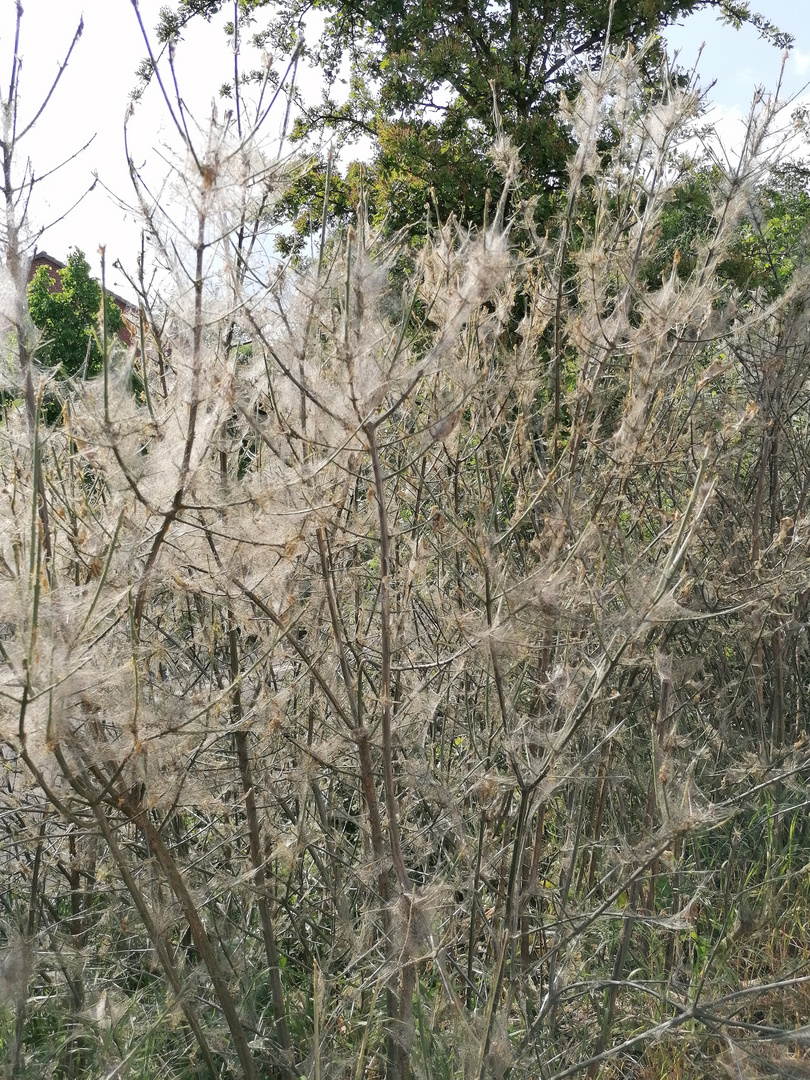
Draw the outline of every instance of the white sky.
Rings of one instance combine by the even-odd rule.
[[[767,91],[775,89],[781,65],[781,51],[759,38],[753,27],[747,26],[738,31],[720,24],[712,11],[704,9],[671,28],[666,34],[670,50],[679,50],[681,64],[690,68],[696,60],[701,44],[706,43],[698,68],[704,87],[717,80],[710,97],[723,110],[738,110],[741,116],[747,111],[755,86],[762,86]],[[785,69],[783,96],[791,96],[801,92],[810,79],[810,29],[807,18],[808,10],[802,0],[751,0],[751,8],[762,13],[782,30],[793,34],[795,42]]]
[[[23,124],[35,113],[54,78],[83,13],[85,28],[46,112],[20,146],[19,168],[28,156],[41,176],[68,159],[95,134],[90,147],[36,187],[30,210],[31,226],[36,230],[59,218],[98,178],[99,183],[64,220],[48,228],[38,242],[38,248],[64,260],[72,245],[81,248],[94,268],[98,263],[98,245],[107,244],[108,286],[128,294],[125,280],[110,268],[117,258],[128,267],[134,266],[140,243],[140,224],[124,204],[132,201],[133,191],[124,154],[123,123],[136,80],[135,72],[147,50],[130,0],[24,0],[20,50],[23,60],[21,118]],[[219,99],[219,88],[233,73],[233,55],[227,47],[223,28],[227,15],[208,25],[198,19],[186,33],[177,53],[176,69],[183,99],[192,115],[208,118],[215,99],[220,112],[229,106]],[[129,143],[136,165],[160,166],[158,155],[179,144],[157,84],[152,81],[129,122]],[[0,87],[7,92],[15,22],[15,0],[0,0]],[[167,0],[139,0],[144,26],[151,32]],[[284,103],[268,119],[267,134],[275,137],[282,126]],[[281,58],[278,67],[286,69],[286,58]]]
[[[691,69],[697,60],[701,86],[709,90],[709,99],[714,106],[707,118],[714,126],[723,144],[728,147],[739,143],[755,91],[759,87],[768,95],[776,91],[782,65],[782,52],[760,37],[752,26],[745,26],[737,31],[720,23],[713,12],[704,9],[670,28],[665,35],[670,53],[677,51],[679,64]],[[807,102],[810,77],[810,28],[806,17],[807,9],[803,0],[751,0],[751,8],[762,13],[782,30],[792,34],[796,40],[785,65],[779,98],[788,103],[787,114],[799,104]],[[803,157],[806,152],[802,147],[794,146],[793,150]]]
[[[43,184],[31,204],[32,225],[39,227],[60,216],[91,185],[97,172],[100,183],[66,219],[47,230],[37,246],[64,260],[71,245],[80,247],[95,266],[99,243],[106,243],[108,266],[118,259],[133,267],[139,246],[139,228],[135,219],[104,188],[126,201],[132,194],[123,151],[123,121],[138,64],[146,53],[130,0],[25,0],[20,51],[23,57],[22,98],[23,120],[37,110],[83,12],[86,27],[59,87],[43,117],[21,147],[40,175],[62,163],[96,132],[95,142],[78,157]],[[705,45],[699,69],[703,85],[718,80],[711,96],[717,107],[710,118],[728,141],[733,139],[757,86],[775,89],[782,56],[747,27],[738,32],[720,25],[711,12],[698,13],[667,33],[670,49],[679,48],[681,64],[692,66],[702,41]],[[223,17],[215,24],[197,23],[179,48],[177,66],[183,97],[197,115],[206,116],[222,82],[226,81],[233,65],[222,31]],[[754,0],[778,26],[795,34],[796,45],[787,64],[782,95],[799,94],[810,75],[810,31],[798,0]],[[137,161],[155,160],[155,149],[172,137],[156,85],[148,90],[129,127]],[[0,87],[7,88],[15,14],[15,0],[0,0]],[[144,23],[151,31],[164,0],[139,0]],[[110,270],[109,285],[126,293],[126,284]],[[278,131],[284,107],[270,121],[270,135]]]

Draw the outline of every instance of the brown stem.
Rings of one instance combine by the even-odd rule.
[[[24,264],[19,249],[19,230],[15,215],[15,206],[12,167],[14,145],[2,143],[3,155],[4,191],[6,205],[6,266],[16,294],[15,314],[13,324],[17,340],[17,347],[29,432],[34,444],[38,446],[38,409],[32,374],[32,352],[29,346],[29,319],[26,301],[26,279]],[[40,519],[47,566],[52,564],[52,550],[47,495],[40,454],[36,453],[33,461],[34,481],[37,492],[37,511]]]
[[[250,759],[247,744],[248,734],[243,730],[237,730],[234,735],[244,798],[244,802],[248,828],[251,862],[253,868],[257,899],[270,981],[277,1031],[280,1044],[289,1061],[282,1063],[283,1073],[291,1078],[294,1074],[292,1068],[292,1047],[286,1019],[286,1011],[274,928],[267,900],[265,871]],[[233,705],[234,722],[240,727],[243,719],[239,676],[240,670],[237,635],[232,614],[228,611],[231,679],[234,686]]]
[[[164,936],[158,929],[148,904],[137,884],[133,876],[102,808],[97,802],[91,802],[92,810],[112,856],[120,872],[171,986],[200,1048],[203,1057],[212,1077],[216,1077],[219,1072],[216,1066],[201,1025],[191,1005],[184,996],[182,985]]]
[[[602,1028],[594,1056],[600,1056],[605,1049],[612,1027],[619,987],[619,981],[622,975],[635,921],[635,913],[639,882],[635,880],[630,889],[627,908],[625,913],[617,951],[612,971],[611,984],[606,993],[606,1006]],[[587,1074],[589,1078],[595,1077],[597,1072],[597,1063],[592,1063]]]
[[[323,578],[326,586],[328,606],[340,664],[347,695],[355,723],[359,723],[359,717],[357,701],[353,691],[353,682],[343,642],[344,635],[334,590],[331,571],[329,564],[325,531],[322,527],[317,530],[317,537]]]
[[[194,944],[207,969],[234,1043],[245,1080],[259,1080],[246,1036],[227,982],[199,914],[176,863],[163,841],[162,837],[143,809],[125,803],[124,808],[133,824],[140,830],[163,870],[172,890],[180,905],[192,936]]]
[[[760,540],[759,536],[760,522],[763,504],[765,479],[767,474],[771,447],[771,435],[769,431],[765,435],[760,460],[752,519],[752,535],[751,560],[754,564],[759,560],[760,552]]]
[[[381,669],[380,680],[380,699],[382,715],[382,727],[384,784],[393,867],[402,893],[408,893],[411,887],[401,847],[393,769],[391,672],[392,649],[390,607],[390,537],[385,499],[385,484],[376,439],[376,432],[373,425],[368,425],[365,430],[368,441],[374,477],[380,532],[380,554],[381,560],[380,583]]]

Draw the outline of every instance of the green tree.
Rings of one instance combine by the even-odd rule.
[[[810,229],[810,169],[807,163],[789,162],[775,167],[757,191],[752,201],[751,212],[741,231],[739,242],[729,257],[737,276],[738,284],[761,290],[765,301],[770,301],[783,294],[794,279],[797,271],[806,264],[808,237]]]
[[[794,161],[777,164],[748,195],[747,211],[740,222],[737,235],[720,267],[720,276],[737,287],[743,295],[761,294],[761,300],[766,303],[783,294],[806,261],[808,237],[810,233],[810,165]],[[685,279],[694,271],[701,249],[717,225],[713,192],[721,175],[718,167],[701,168],[687,165],[682,181],[673,189],[670,201],[662,212],[659,224],[660,237],[653,256],[645,265],[644,276],[648,285],[659,287],[675,266],[679,278]]]
[[[524,196],[537,196],[539,219],[548,220],[564,182],[572,135],[559,118],[560,93],[577,94],[577,68],[598,68],[606,45],[639,47],[675,21],[707,6],[732,27],[748,21],[777,46],[790,47],[791,38],[739,0],[548,0],[428,0],[320,0],[314,6],[326,14],[325,31],[306,57],[325,75],[328,87],[320,103],[303,107],[292,137],[302,139],[332,129],[344,138],[371,137],[376,153],[365,186],[372,210],[394,229],[423,220],[425,203],[437,207],[442,219],[453,213],[462,220],[481,222],[493,176],[488,151],[494,135],[493,104],[497,104],[504,130],[521,149]],[[253,40],[279,51],[290,51],[311,0],[282,0],[272,5],[273,17]],[[182,0],[175,11],[164,8],[157,34],[165,41],[177,40],[189,18],[209,18],[224,5],[222,0]],[[227,29],[236,48],[270,0],[241,0]],[[644,54],[645,81],[651,89],[659,81],[664,52],[657,42]],[[289,197],[300,199],[298,226],[321,209],[310,201],[310,184],[302,183]],[[351,68],[350,93],[342,102],[334,92],[347,58]],[[238,95],[238,85],[261,75],[244,71],[225,92]]]
[[[67,265],[60,273],[61,292],[52,292],[53,280],[45,267],[39,267],[28,288],[29,310],[33,321],[42,333],[36,356],[43,365],[57,368],[60,376],[70,376],[84,370],[91,376],[101,369],[102,356],[97,333],[102,297],[101,286],[90,275],[90,267],[83,253],[76,248],[69,253]],[[106,308],[107,335],[116,334],[122,324],[122,314],[117,305],[109,299]]]

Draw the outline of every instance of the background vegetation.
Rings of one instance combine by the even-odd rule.
[[[328,228],[329,181],[309,259],[272,261],[278,207],[303,167],[261,143],[249,100],[192,139],[181,97],[167,97],[183,146],[169,181],[179,199],[154,201],[130,162],[149,237],[167,282],[153,295],[143,262],[132,279],[143,312],[140,348],[125,354],[100,327],[101,370],[95,379],[51,382],[26,305],[22,188],[6,181],[5,369],[11,390],[0,429],[0,734],[3,740],[0,1046],[7,1076],[377,1078],[801,1076],[806,1073],[810,837],[807,826],[809,469],[807,199],[801,171],[770,168],[767,137],[779,134],[779,105],[760,100],[737,161],[696,169],[693,127],[701,104],[664,66],[650,90],[651,51],[606,49],[555,118],[570,150],[551,218],[539,217],[534,182],[498,119],[488,158],[498,193],[476,229],[431,211],[415,243],[375,221],[363,199],[350,226]],[[8,123],[0,146],[6,178],[13,176],[18,124]],[[60,396],[65,423],[45,428],[39,416],[46,393]],[[5,115],[18,109],[16,58]]]
[[[741,0],[515,0],[502,4],[450,0],[428,3],[399,0],[322,0],[314,7],[306,0],[179,0],[174,7],[163,8],[156,34],[165,49],[179,41],[189,22],[232,11],[226,30],[235,49],[251,43],[284,55],[297,49],[297,63],[315,68],[324,81],[320,101],[293,89],[299,112],[290,137],[320,149],[319,163],[293,184],[279,206],[279,221],[294,220],[295,231],[283,233],[277,241],[282,251],[301,250],[323,204],[330,223],[350,224],[361,194],[373,220],[391,230],[405,227],[412,236],[422,231],[426,205],[444,220],[452,213],[467,224],[481,225],[489,188],[498,199],[502,181],[492,170],[487,150],[501,127],[521,150],[523,198],[536,197],[535,220],[542,226],[559,210],[573,146],[570,129],[559,113],[560,94],[576,95],[581,68],[598,69],[604,48],[643,47],[638,87],[654,93],[666,60],[658,33],[693,12],[709,8],[727,25],[752,24],[761,36],[783,50],[793,39]],[[347,156],[358,137],[371,147],[371,163],[352,163],[341,178],[333,173],[328,202],[313,199],[313,188],[324,189],[327,165],[325,143],[345,146]],[[238,111],[242,92],[268,77],[263,70],[242,70],[222,90]],[[140,73],[147,81],[153,68],[147,60]]]
[[[97,326],[102,296],[101,287],[90,275],[90,267],[83,252],[75,249],[69,253],[67,264],[58,276],[58,288],[54,290],[54,281],[46,267],[40,267],[34,275],[27,290],[29,312],[35,327],[41,332],[37,345],[37,359],[41,365],[58,367],[58,375],[67,376],[83,372],[88,375],[97,375],[102,369],[102,349]],[[118,306],[108,297],[106,308],[106,333],[110,337],[119,331],[122,324],[122,315]]]

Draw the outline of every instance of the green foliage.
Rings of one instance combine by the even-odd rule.
[[[700,246],[705,244],[714,222],[714,211],[712,193],[718,178],[717,170],[701,169],[686,161],[680,181],[675,185],[668,204],[663,208],[659,224],[660,239],[644,269],[644,280],[650,287],[660,287],[664,278],[675,268],[680,279],[688,278],[697,264]]]
[[[328,128],[349,141],[361,135],[372,140],[375,158],[365,180],[370,202],[392,231],[406,227],[421,230],[426,203],[444,220],[452,213],[462,221],[483,221],[488,188],[495,180],[495,199],[501,187],[488,162],[488,150],[498,131],[492,108],[496,104],[503,130],[521,150],[522,196],[537,198],[536,213],[540,221],[549,220],[554,194],[564,186],[568,158],[572,149],[571,132],[558,116],[560,94],[576,95],[580,70],[598,68],[605,46],[646,47],[642,73],[648,89],[658,83],[664,56],[656,36],[670,24],[699,9],[709,7],[732,28],[751,22],[762,36],[783,49],[793,40],[769,21],[735,0],[616,0],[548,0],[539,7],[533,0],[514,0],[508,6],[484,0],[443,0],[427,4],[419,0],[322,0],[317,6],[327,16],[323,35],[307,57],[325,76],[328,86],[321,103],[303,106],[294,137],[321,139]],[[284,0],[274,4],[261,40],[287,53],[294,46],[295,30],[310,5],[304,0]],[[174,12],[165,8],[158,31],[163,39],[176,36],[194,15],[210,18],[224,0],[184,0]],[[242,26],[252,26],[270,6],[269,0],[245,0],[240,5]],[[313,211],[304,185],[287,198],[297,221]],[[341,101],[333,93],[346,60],[351,68],[348,99]]]
[[[330,12],[321,52],[338,52],[351,58],[357,84],[379,87],[377,94],[353,91],[344,113],[337,115],[328,100],[306,113],[309,130],[362,124],[376,134],[376,177],[383,199],[391,193],[392,227],[414,223],[428,192],[434,194],[442,218],[453,212],[462,220],[482,221],[486,188],[492,179],[485,155],[496,134],[492,103],[496,103],[504,130],[520,148],[525,196],[540,195],[562,187],[571,146],[570,133],[557,117],[560,93],[576,94],[578,65],[594,69],[607,45],[640,47],[671,23],[700,7],[714,7],[720,15],[742,21],[750,17],[744,6],[709,0],[620,0],[613,6],[598,0],[553,0],[539,7],[531,0],[514,0],[509,5],[451,0],[426,5],[419,0],[338,0],[323,6]],[[658,81],[663,56],[657,44],[646,53],[643,72],[650,87]],[[761,28],[782,43],[775,26]],[[538,210],[549,210],[543,198]]]
[[[321,161],[315,161],[301,176],[296,179],[274,207],[273,221],[280,225],[289,224],[291,230],[280,233],[276,239],[276,247],[284,255],[303,254],[307,240],[316,238],[324,226],[323,213],[328,181],[328,197],[326,203],[327,221],[331,229],[337,224],[348,225],[355,216],[357,207],[364,193],[364,168],[358,164],[350,166],[344,177]]]
[[[52,293],[53,281],[46,267],[39,267],[28,288],[29,311],[34,324],[42,333],[36,356],[43,365],[56,368],[59,376],[66,377],[82,372],[92,376],[101,369],[102,359],[98,329],[102,296],[101,286],[90,275],[90,267],[83,253],[75,248],[69,254],[67,265],[60,273],[61,291]],[[122,315],[118,306],[109,299],[106,305],[107,335],[112,337],[122,326]]]
[[[764,180],[748,195],[748,204],[736,237],[726,253],[719,269],[719,276],[747,295],[760,294],[765,301],[772,300],[783,293],[806,260],[810,228],[810,169],[805,163],[789,162],[770,170]],[[644,278],[648,285],[658,287],[674,268],[679,279],[686,280],[694,270],[703,248],[717,226],[714,193],[721,175],[719,168],[700,168],[686,161],[681,180],[674,186],[669,202],[661,214],[658,245],[644,267]]]
[[[773,170],[756,192],[752,200],[751,211],[741,230],[740,237],[730,256],[730,266],[734,266],[736,283],[752,289],[760,288],[766,298],[772,300],[783,293],[806,262],[810,232],[810,168],[804,163],[787,163]]]

